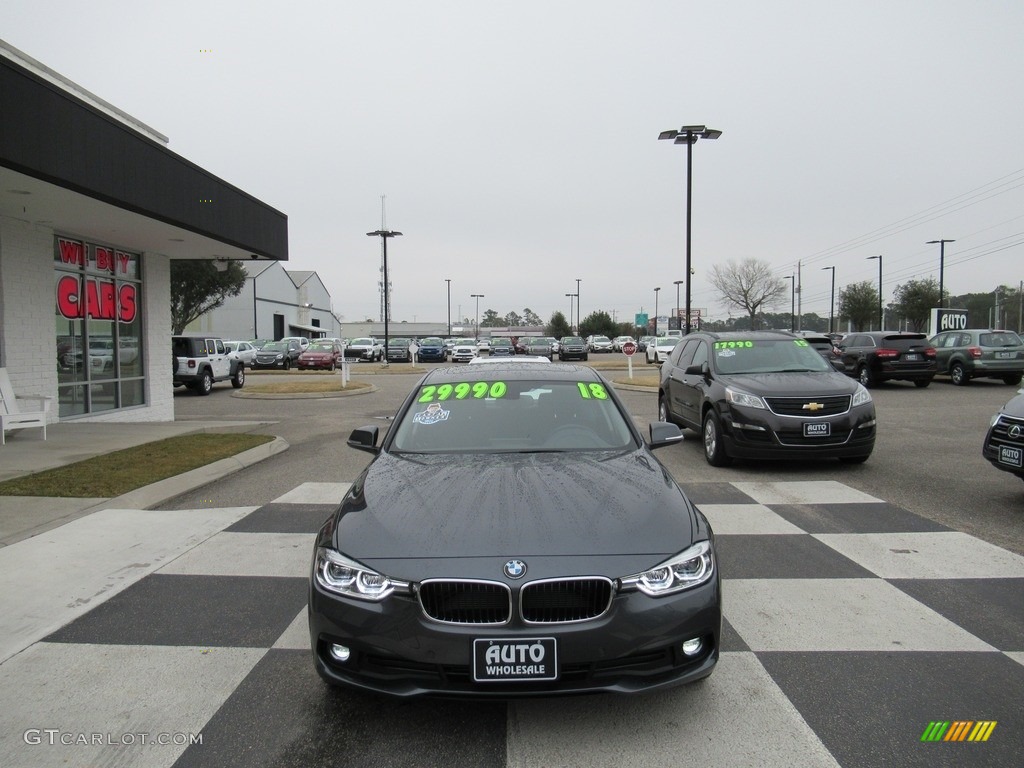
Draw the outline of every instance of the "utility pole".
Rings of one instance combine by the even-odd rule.
[[[797,300],[797,319],[796,330],[801,332],[802,328],[802,264],[798,260],[797,285],[796,290],[798,299]]]

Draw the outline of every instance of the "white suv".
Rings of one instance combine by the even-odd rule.
[[[173,374],[173,383],[175,387],[184,386],[199,395],[207,395],[212,391],[213,383],[221,381],[231,381],[232,386],[237,389],[243,387],[245,382],[244,363],[229,353],[222,339],[198,337],[174,336],[172,340]]]

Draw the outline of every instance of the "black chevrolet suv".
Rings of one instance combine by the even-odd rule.
[[[762,331],[742,333],[692,333],[676,346],[662,367],[658,398],[659,418],[702,434],[706,460],[713,466],[726,466],[734,458],[757,459],[803,459],[835,458],[847,463],[863,463],[874,449],[876,418],[872,397],[864,386],[837,371],[806,340],[785,332]]]

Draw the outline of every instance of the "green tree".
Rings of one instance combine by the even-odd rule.
[[[784,294],[789,292],[789,285],[774,274],[774,269],[769,263],[753,258],[748,258],[739,263],[731,260],[723,264],[714,264],[709,275],[709,280],[718,292],[723,302],[743,310],[748,316],[753,329],[757,328],[757,317],[760,310],[779,304]]]
[[[501,327],[505,325],[504,318],[500,317],[496,311],[488,308],[484,313],[483,317],[480,321],[480,327]]]
[[[506,326],[511,327],[519,326],[523,324],[523,320],[521,316],[517,313],[513,311],[507,314],[504,319]]]
[[[893,293],[894,300],[890,305],[891,310],[901,317],[906,319],[913,330],[919,332],[926,330],[929,322],[931,309],[939,306],[939,292],[937,280],[933,278],[911,280],[904,284],[897,285]]]
[[[529,308],[525,308],[523,312],[523,324],[527,326],[534,326],[538,327],[544,325],[543,320]]]
[[[229,260],[225,271],[220,271],[213,260],[172,260],[170,264],[171,296],[171,333],[178,336],[193,321],[223,304],[226,298],[239,295],[246,282],[247,272],[237,261]]]
[[[611,338],[614,336],[617,325],[610,315],[606,312],[602,311],[595,311],[583,318],[580,324],[579,335],[584,338],[593,335],[605,335]]]
[[[550,320],[544,331],[545,335],[560,339],[560,338],[571,335],[571,328],[564,314],[559,311],[555,311],[552,315]]]
[[[838,313],[840,318],[848,320],[857,331],[865,330],[878,320],[879,293],[873,282],[869,280],[848,285],[839,291]]]

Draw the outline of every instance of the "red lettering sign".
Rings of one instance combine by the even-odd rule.
[[[56,292],[57,309],[62,316],[69,319],[79,319],[85,317],[100,320],[117,320],[123,323],[131,323],[137,316],[137,296],[136,285],[126,284],[116,287],[114,281],[87,277],[83,279],[70,275],[63,276],[57,281]]]
[[[65,264],[71,264],[79,266],[85,266],[85,249],[83,243],[76,241],[67,240],[63,238],[58,238],[59,253],[61,261]]]
[[[94,246],[96,268],[103,271],[114,272],[115,265],[114,254],[112,250],[101,246]]]

